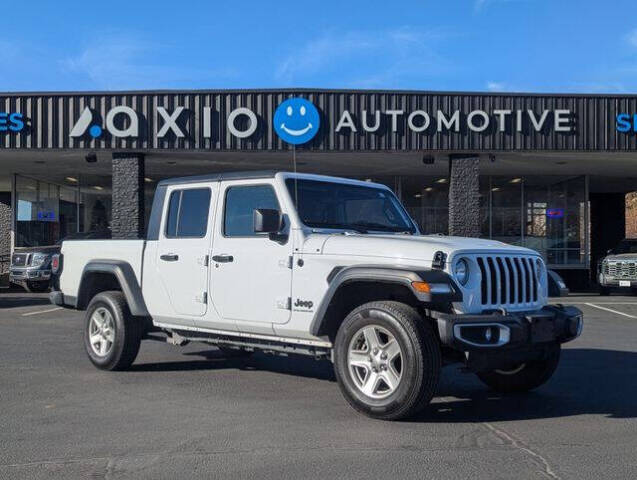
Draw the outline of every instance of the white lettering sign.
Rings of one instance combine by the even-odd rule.
[[[238,138],[245,138],[249,137],[254,134],[257,128],[257,118],[254,112],[246,107],[237,108],[230,113],[227,121],[228,123],[227,127],[231,134]],[[235,123],[236,118],[242,115],[245,116],[251,121],[247,129],[242,131],[237,129]]]
[[[124,106],[119,106],[111,109],[106,116],[106,128],[112,136],[120,138],[131,137],[139,137],[139,125],[137,113],[130,107]],[[126,129],[119,129],[115,124],[115,118],[119,115],[124,115],[128,117],[129,125]]]
[[[170,114],[166,111],[165,107],[161,106],[157,107],[157,111],[164,120],[164,124],[157,134],[157,138],[163,138],[167,133],[169,129],[173,131],[177,138],[183,138],[184,134],[179,127],[176,122],[180,115],[183,111],[185,107],[177,107],[174,112]]]
[[[346,110],[342,111],[334,128],[335,134],[347,131],[354,133],[361,132],[372,133],[379,132],[383,124],[387,126],[387,131],[398,132],[401,125],[415,133],[430,134],[442,132],[485,133],[496,130],[501,133],[512,132],[526,132],[526,128],[539,132],[551,127],[555,132],[573,132],[572,111],[567,109],[544,110],[539,112],[529,109],[524,110],[496,109],[489,112],[478,109],[467,112],[437,110],[433,113],[418,109],[411,111],[400,109],[388,110],[362,110],[359,115]],[[85,107],[69,133],[72,138],[79,138],[89,135],[96,139],[101,137],[104,131],[114,137],[120,138],[139,137],[139,116],[133,108],[126,106],[115,106],[106,112],[103,128],[99,118],[89,107]],[[254,111],[246,107],[238,107],[231,111],[224,126],[232,136],[242,139],[252,136],[257,131],[259,118]],[[161,126],[156,134],[156,138],[164,138],[170,131],[178,138],[184,138],[188,133],[179,120],[186,110],[184,106],[177,106],[172,112],[161,106],[157,106],[157,115]],[[199,114],[192,112],[197,124],[201,118],[201,135],[205,138],[211,138],[214,130],[217,135],[223,135],[223,125],[218,125],[219,112],[215,112],[211,106],[203,106]],[[237,122],[238,117],[246,117],[248,122]]]

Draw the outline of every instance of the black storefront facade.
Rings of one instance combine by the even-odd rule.
[[[296,89],[245,91],[181,91],[46,93],[0,93],[0,255],[25,247],[50,244],[73,233],[109,229],[116,238],[134,238],[143,235],[155,182],[167,177],[220,171],[265,169],[292,170],[367,179],[387,184],[396,191],[423,232],[488,237],[537,249],[574,287],[586,284],[599,257],[625,235],[625,193],[637,190],[636,96],[558,95],[316,90]],[[291,99],[303,99],[302,103],[286,102]]]

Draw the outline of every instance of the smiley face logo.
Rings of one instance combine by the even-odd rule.
[[[320,119],[319,114],[315,106],[310,102],[303,98],[291,98],[281,103],[276,110],[274,114],[274,129],[281,139],[290,144],[296,145],[303,144],[309,141],[317,134],[320,124]]]

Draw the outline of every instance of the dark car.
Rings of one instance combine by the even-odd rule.
[[[43,292],[49,289],[51,277],[51,261],[52,255],[60,252],[62,241],[70,240],[111,239],[111,234],[109,230],[101,230],[88,232],[71,234],[62,239],[52,246],[34,247],[29,247],[16,249],[11,258],[11,264],[9,278],[9,282],[20,286],[31,292]]]

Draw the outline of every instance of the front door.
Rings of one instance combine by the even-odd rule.
[[[270,325],[286,323],[290,317],[290,300],[292,277],[291,261],[292,249],[292,240],[272,239],[266,234],[254,233],[253,220],[254,210],[259,208],[276,209],[283,213],[272,184],[247,184],[235,183],[221,185],[211,268],[213,303],[221,318],[235,321],[239,330],[272,332]],[[289,224],[283,228],[289,232]]]
[[[215,196],[211,185],[177,185],[170,187],[167,193],[168,201],[158,244],[156,263],[158,272],[175,315],[196,317],[203,316],[207,311],[208,293],[207,283],[208,275],[208,261],[212,219],[210,204]]]

